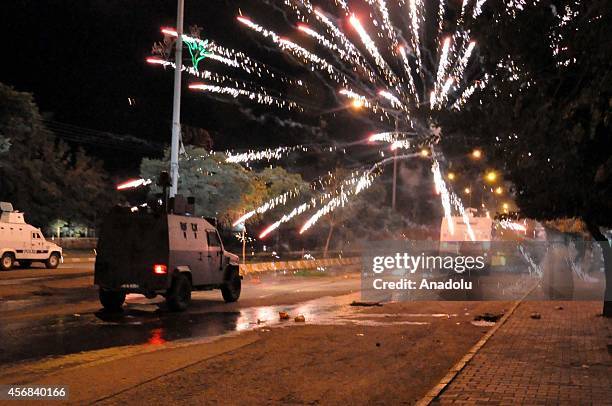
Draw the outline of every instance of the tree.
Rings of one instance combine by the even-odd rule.
[[[226,162],[224,155],[210,153],[204,149],[187,146],[185,152],[179,157],[180,175],[178,184],[179,194],[196,197],[196,214],[205,216],[214,217],[227,224],[231,224],[234,220],[246,212],[256,208],[267,200],[294,188],[304,186],[300,175],[292,174],[281,168],[267,168],[259,172],[248,170],[238,164]],[[168,169],[168,150],[163,159],[143,159],[141,166],[141,176],[146,179],[156,179],[160,172]],[[159,187],[154,187],[152,192],[159,193]]]
[[[541,1],[538,5],[526,5],[525,10],[512,17],[503,3],[486,3],[482,19],[474,29],[484,68],[490,79],[483,91],[475,93],[460,115],[441,115],[446,132],[460,132],[471,135],[465,147],[485,147],[492,160],[513,184],[516,202],[523,215],[540,220],[552,220],[562,218],[580,218],[604,252],[606,275],[606,291],[604,301],[604,315],[612,317],[612,248],[601,229],[612,226],[612,77],[611,10],[606,0],[579,1]]]
[[[90,158],[80,149],[74,153],[64,142],[58,141],[50,131],[45,127],[31,94],[17,91],[8,86],[0,84],[0,134],[11,142],[10,152],[1,155],[0,174],[0,199],[12,202],[15,207],[25,212],[30,223],[45,227],[53,220],[58,218],[85,223],[89,226],[93,224],[101,211],[112,205],[115,197],[114,192],[100,163]]]

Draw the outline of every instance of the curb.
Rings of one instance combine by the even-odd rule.
[[[95,257],[87,257],[85,258],[64,258],[62,262],[63,263],[91,263],[95,262]]]
[[[337,258],[313,260],[304,260],[284,261],[260,263],[248,264],[240,264],[240,274],[243,275],[272,271],[293,270],[315,269],[319,267],[345,265],[350,265],[358,263],[361,261],[361,257],[351,257],[349,258]]]
[[[456,363],[442,379],[415,404],[417,406],[426,406],[431,404],[444,390],[465,367],[493,335],[499,328],[501,328],[522,302],[524,298],[515,301],[507,313],[501,318],[499,322],[492,328]]]

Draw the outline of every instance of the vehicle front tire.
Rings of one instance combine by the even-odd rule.
[[[59,266],[60,262],[60,255],[56,253],[52,253],[48,259],[46,260],[45,265],[47,269],[55,269]]]
[[[172,285],[168,291],[166,297],[166,301],[170,310],[175,311],[183,311],[187,309],[191,301],[191,293],[192,289],[191,284],[187,276],[179,273],[173,280]]]
[[[238,271],[232,272],[230,277],[221,287],[221,292],[224,300],[228,303],[235,302],[239,299],[241,292],[241,281],[240,276]]]
[[[114,312],[120,311],[125,301],[126,296],[126,292],[108,290],[101,288],[99,290],[99,298],[102,305],[106,310]]]
[[[6,271],[11,269],[14,265],[15,259],[12,253],[5,253],[0,260],[0,269],[4,270]]]

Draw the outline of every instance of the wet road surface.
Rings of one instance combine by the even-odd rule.
[[[159,345],[169,341],[206,339],[255,328],[264,328],[282,323],[294,325],[293,319],[280,323],[278,311],[287,311],[293,316],[303,314],[310,323],[315,322],[326,324],[339,322],[338,315],[348,309],[350,301],[358,298],[356,293],[346,296],[349,292],[358,290],[359,280],[354,277],[301,277],[295,278],[282,275],[265,278],[251,282],[245,279],[242,298],[238,303],[224,304],[218,291],[193,293],[192,307],[184,313],[172,313],[167,310],[162,298],[149,300],[139,295],[129,295],[123,312],[109,313],[98,309],[97,292],[90,284],[90,277],[83,277],[83,272],[76,272],[71,275],[58,275],[52,279],[56,285],[52,290],[48,286],[49,275],[18,278],[0,279],[0,287],[15,286],[37,282],[42,284],[37,294],[5,296],[0,298],[0,364],[5,364],[107,348],[130,345]],[[72,302],[82,304],[85,300],[94,311],[3,321],[2,314],[25,312],[60,303],[69,310]],[[299,294],[306,292],[317,299],[299,301]],[[82,280],[84,286],[71,286]],[[72,285],[62,289],[63,284]]]

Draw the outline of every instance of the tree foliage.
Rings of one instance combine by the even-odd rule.
[[[267,200],[295,188],[304,188],[306,185],[299,174],[292,174],[280,167],[268,168],[260,171],[248,170],[237,164],[226,162],[224,156],[220,154],[209,153],[206,149],[187,146],[185,152],[179,158],[180,174],[178,188],[180,194],[196,197],[196,214],[205,216],[216,217],[221,221],[229,223],[246,212],[256,208]],[[141,166],[141,177],[151,179],[156,179],[161,171],[167,170],[169,163],[169,150],[162,159],[143,159]],[[152,192],[160,193],[159,187],[153,187]]]
[[[111,205],[115,196],[100,162],[88,157],[81,148],[74,152],[64,143],[56,139],[52,133],[45,128],[39,112],[31,94],[17,91],[0,83],[0,135],[10,140],[11,149],[0,156],[0,199],[12,202],[17,209],[24,211],[29,222],[44,227],[52,220],[59,218],[89,225],[93,225],[100,212]]]
[[[461,113],[442,117],[446,130],[468,134],[466,147],[486,147],[492,161],[514,185],[516,202],[524,216],[545,220],[566,217],[577,217],[597,226],[612,226],[612,129],[612,78],[611,9],[605,0],[583,2],[567,1],[542,2],[535,6],[531,5],[512,19],[502,3],[488,3],[478,27],[487,27],[479,31],[475,28],[484,68],[491,79],[484,91],[476,93]]]
[[[493,162],[514,185],[515,200],[523,215],[540,220],[575,218],[583,220],[595,240],[599,241],[604,254],[607,285],[604,308],[604,315],[612,316],[612,248],[600,229],[612,227],[612,70],[612,8],[607,0],[574,1],[570,0],[549,0],[527,5],[513,17],[503,2],[487,3],[480,23],[474,30],[481,52],[481,60],[490,79],[484,90],[474,94],[461,114],[441,116],[448,132],[469,134],[467,147],[481,146],[487,150]]]

